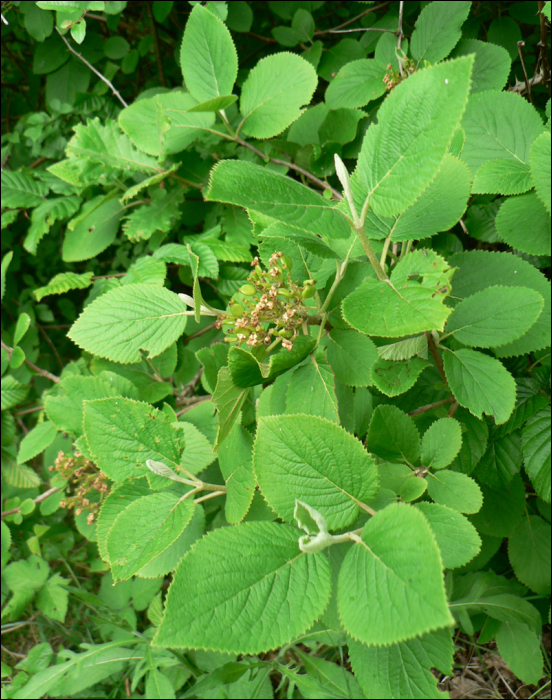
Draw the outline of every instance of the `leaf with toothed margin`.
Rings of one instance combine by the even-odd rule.
[[[338,585],[338,610],[345,629],[353,638],[370,646],[395,644],[454,624],[454,619],[449,612],[443,577],[443,565],[439,548],[427,520],[417,508],[406,504],[394,503],[379,511],[367,522],[354,547],[347,553],[339,574]]]
[[[289,525],[266,522],[249,522],[229,527],[223,527],[209,533],[193,546],[176,570],[167,598],[165,616],[153,641],[153,647],[183,647],[244,654],[256,654],[280,647],[307,630],[326,608],[331,592],[331,572],[326,554],[305,554],[300,551],[298,543],[300,532]]]

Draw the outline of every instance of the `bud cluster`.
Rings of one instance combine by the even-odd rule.
[[[91,503],[87,496],[93,488],[101,494],[107,492],[109,486],[106,482],[107,476],[96,468],[93,462],[87,459],[78,451],[72,456],[67,456],[60,450],[53,466],[49,466],[49,471],[56,471],[59,477],[68,481],[76,490],[75,495],[65,497],[60,503],[61,508],[75,508],[75,515],[79,516],[84,509],[90,510],[87,519],[89,525],[93,524],[95,514],[99,508],[100,503]]]
[[[247,283],[238,290],[244,296],[241,302],[233,300],[230,305],[230,313],[218,318],[217,327],[228,326],[228,334],[224,341],[239,345],[245,342],[251,348],[267,346],[281,337],[283,347],[290,351],[293,347],[293,341],[298,336],[301,325],[308,315],[308,311],[303,302],[315,294],[314,280],[306,280],[301,287],[291,280],[292,260],[281,252],[276,252],[270,257],[268,270],[263,270],[259,263],[259,258],[255,258],[251,264],[254,269],[247,279]]]
[[[416,72],[416,62],[410,58],[403,63],[403,76],[398,72],[393,69],[391,64],[387,64],[387,71],[383,79],[384,82],[388,91],[392,91],[394,87],[405,79],[409,77],[412,73]]]

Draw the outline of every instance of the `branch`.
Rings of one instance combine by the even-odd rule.
[[[27,366],[41,376],[51,380],[56,383],[60,383],[60,378],[53,374],[47,371],[40,368],[33,363],[26,359],[25,358],[24,362]],[[6,350],[6,351],[10,357],[13,352],[13,348],[6,345],[2,339],[1,343],[1,347]]]
[[[453,403],[456,400],[452,396],[448,398],[431,404],[422,406],[407,414],[411,417],[425,413],[442,406]]]
[[[390,1],[388,1],[364,11],[358,15],[344,23],[340,25],[333,30],[323,30],[316,32],[315,31],[313,36],[319,36],[334,32],[348,26],[356,21],[362,17],[377,10],[390,4]]]
[[[160,81],[163,87],[167,87],[162,64],[160,53],[158,36],[154,18],[152,10],[152,2],[147,2],[147,9],[152,29],[153,36],[158,68]]]
[[[70,52],[76,56],[93,72],[105,83],[109,86],[115,96],[118,98],[125,108],[129,106],[128,105],[123,98],[110,81],[106,78],[86,60],[83,56],[73,49],[69,43],[60,31],[58,27],[56,27],[56,30],[68,48]]]
[[[446,376],[442,360],[439,354],[434,340],[430,331],[425,333],[428,343],[428,347],[436,365],[446,387],[448,383]]]

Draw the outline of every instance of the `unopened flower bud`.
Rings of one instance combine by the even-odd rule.
[[[236,318],[242,317],[245,311],[244,307],[241,304],[237,303],[233,303],[231,306],[231,311],[232,315]]]
[[[311,286],[306,286],[302,291],[301,295],[303,299],[307,299],[312,297],[316,294],[316,289],[314,285],[309,285]]]
[[[292,270],[293,264],[292,260],[288,256],[284,254],[281,259],[282,266],[289,272]]]
[[[256,290],[254,286],[250,284],[244,284],[239,290],[240,292],[246,296],[251,296],[255,294]]]

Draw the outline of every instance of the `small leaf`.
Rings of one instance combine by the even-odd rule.
[[[429,469],[438,470],[447,467],[455,458],[460,450],[462,443],[462,432],[460,423],[453,418],[442,418],[432,423],[422,438],[422,449],[421,460],[423,465]]]
[[[19,451],[17,457],[17,463],[20,464],[27,462],[47,448],[54,440],[57,434],[57,429],[55,425],[49,421],[46,421],[37,425],[24,437],[19,446]]]
[[[480,488],[474,480],[466,475],[448,470],[442,470],[434,475],[428,475],[428,492],[434,501],[447,506],[461,512],[470,514],[478,512],[481,508],[483,501],[483,496]]]
[[[217,409],[219,416],[219,424],[214,450],[216,453],[232,428],[237,417],[249,392],[248,388],[237,387],[233,382],[230,372],[226,366],[220,369],[216,386],[212,400]]]
[[[47,285],[34,289],[33,293],[37,301],[41,301],[46,296],[53,294],[62,294],[72,289],[84,289],[90,286],[92,283],[93,272],[88,272],[81,274],[77,274],[73,272],[64,272],[57,275],[49,281]]]
[[[367,443],[369,450],[382,459],[392,462],[398,462],[406,461],[414,464],[420,457],[420,438],[418,430],[413,420],[397,407],[389,405],[378,405],[375,410],[372,417],[368,434]]]
[[[261,59],[250,72],[242,88],[240,103],[240,111],[243,116],[242,131],[247,135],[258,139],[274,138],[302,115],[301,107],[310,103],[318,82],[316,72],[311,64],[299,56],[285,51]]]
[[[528,587],[537,594],[548,595],[550,590],[551,566],[551,538],[550,525],[541,517],[534,515],[530,515],[520,522],[508,540],[508,555],[515,574],[519,581]]]
[[[375,387],[388,396],[394,397],[404,393],[414,386],[423,370],[431,364],[420,358],[415,357],[407,361],[399,362],[392,362],[381,359],[377,360],[372,367],[371,372],[372,381]]]
[[[444,569],[452,569],[461,567],[473,559],[479,552],[481,548],[481,540],[475,528],[468,519],[455,510],[443,505],[425,502],[420,502],[415,505],[426,517],[435,536],[442,556]]]

